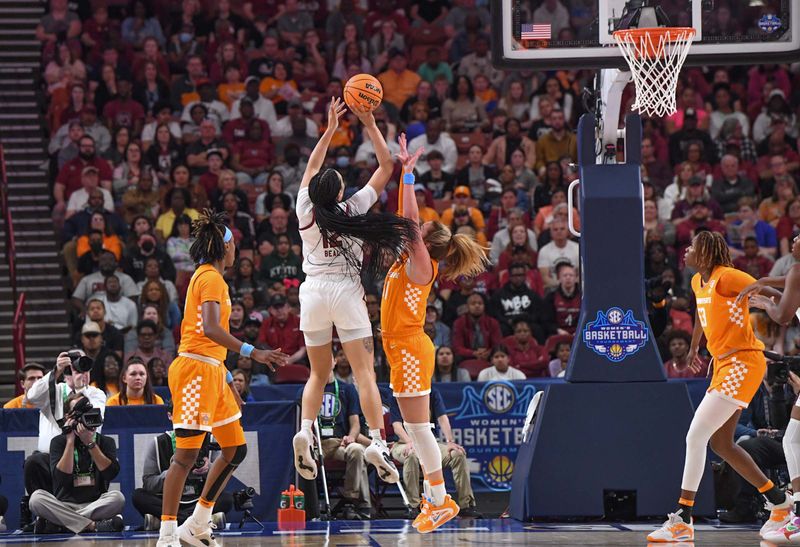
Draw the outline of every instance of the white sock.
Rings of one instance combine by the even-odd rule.
[[[301,430],[304,431],[308,431],[310,434],[313,423],[313,420],[309,419],[303,419],[301,425]]]
[[[711,436],[740,408],[738,404],[712,393],[707,393],[698,406],[686,437],[686,457],[681,489],[693,492],[697,492],[706,464],[707,446]]]
[[[369,435],[372,441],[373,442],[377,442],[381,444],[384,444],[384,442],[381,435],[381,430],[379,429],[370,429],[369,431]]]
[[[800,477],[800,420],[790,419],[785,432],[782,442],[790,479],[794,480]]]
[[[159,535],[162,538],[177,534],[177,520],[168,520],[170,521],[161,520],[160,526]]]
[[[435,437],[432,431],[429,423],[410,423],[404,422],[404,427],[414,442],[415,450],[421,465],[428,477],[437,471],[441,470],[442,465],[441,458],[441,452]],[[430,484],[430,496],[432,501],[435,506],[443,505],[446,493],[443,482],[437,485]]]
[[[430,501],[432,498],[431,487],[429,481],[426,479],[424,479],[423,484],[423,493],[424,497],[428,499]]]
[[[198,502],[195,506],[192,516],[196,523],[202,525],[206,525],[211,519],[211,514],[214,507],[205,507]]]

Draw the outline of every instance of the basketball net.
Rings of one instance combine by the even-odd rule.
[[[695,35],[695,29],[687,27],[663,28],[652,28],[628,29],[615,31],[613,35],[623,54],[630,68],[635,87],[636,97],[631,109],[648,116],[667,116],[676,112],[676,88],[680,71],[685,61]]]

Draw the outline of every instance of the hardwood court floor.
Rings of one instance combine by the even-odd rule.
[[[409,521],[395,520],[383,520],[368,522],[340,521],[325,523],[310,523],[305,530],[293,532],[276,531],[274,523],[268,523],[263,532],[249,525],[241,532],[236,528],[219,534],[220,542],[224,547],[274,546],[291,547],[469,547],[474,546],[487,547],[511,545],[608,546],[647,546],[646,535],[657,524],[603,524],[591,525],[522,523],[506,520],[469,520],[457,521],[432,534],[420,535],[412,528]],[[0,543],[20,547],[48,544],[68,543],[72,547],[155,547],[157,533],[125,532],[120,534],[102,534],[78,536],[38,536],[15,534],[0,534]],[[760,542],[756,526],[727,526],[697,525],[697,542],[682,545],[726,547],[741,546],[771,547],[770,543]]]

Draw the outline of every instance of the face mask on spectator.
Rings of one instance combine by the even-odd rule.
[[[348,166],[350,162],[349,157],[345,156],[340,156],[336,158],[336,165],[341,168],[344,168]]]
[[[145,254],[150,254],[154,251],[155,246],[154,242],[148,239],[147,239],[141,243],[140,247],[144,255]]]
[[[93,252],[96,253],[100,252],[102,250],[103,246],[102,242],[98,241],[93,241],[90,243],[90,247]]]
[[[180,42],[185,44],[189,42],[193,39],[193,35],[190,33],[184,32],[179,34],[179,38]]]

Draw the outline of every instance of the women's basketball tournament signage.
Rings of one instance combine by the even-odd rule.
[[[613,307],[604,312],[598,310],[596,320],[588,323],[582,333],[582,338],[586,345],[597,354],[605,357],[616,364],[636,352],[645,345],[649,336],[649,330],[645,323],[634,318],[632,310],[624,311],[617,307]]]

